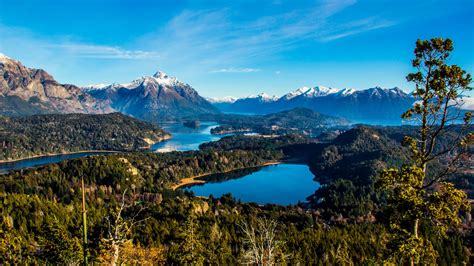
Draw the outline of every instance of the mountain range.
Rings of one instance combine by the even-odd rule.
[[[13,116],[52,113],[101,113],[120,112],[138,118],[150,121],[171,120],[197,115],[227,113],[266,114],[275,113],[296,108],[307,108],[326,115],[342,117],[355,122],[374,124],[399,124],[401,120],[400,115],[416,102],[414,97],[398,88],[387,89],[378,87],[361,90],[357,90],[349,88],[339,89],[321,86],[311,87],[303,87],[279,97],[262,93],[258,95],[241,98],[226,97],[222,99],[201,97],[196,90],[189,85],[160,71],[156,72],[153,76],[146,76],[125,84],[96,85],[82,88],[69,84],[61,84],[45,71],[26,67],[18,61],[0,54],[0,115]],[[473,109],[474,105],[471,97],[467,97],[462,100],[466,109]]]
[[[280,97],[273,96],[263,93],[256,96],[251,96],[230,101],[224,100],[222,101],[214,100],[213,104],[223,112],[232,113],[245,113],[266,114],[302,107],[324,114],[343,117],[357,122],[382,123],[397,123],[401,120],[399,116],[414,103],[415,99],[410,95],[398,88],[385,89],[378,87],[362,90],[357,90],[349,88],[343,89],[339,89],[320,86],[314,87],[304,87],[288,93]]]
[[[143,77],[126,84],[117,84],[94,86],[83,88],[68,84],[60,84],[52,76],[42,69],[34,69],[26,67],[18,61],[0,54],[0,114],[13,116],[52,113],[102,113],[119,112],[139,118],[151,121],[159,119],[172,119],[197,114],[220,113],[220,111],[203,98],[189,85],[182,82],[159,71],[152,76]]]

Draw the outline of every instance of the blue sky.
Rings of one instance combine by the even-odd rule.
[[[271,94],[280,95],[302,86],[322,85],[340,88],[349,87],[360,89],[376,86],[389,87],[397,86],[408,91],[411,86],[404,78],[411,70],[410,62],[416,38],[448,37],[454,39],[455,51],[450,61],[474,73],[474,1],[387,1],[381,0],[361,1],[353,0],[331,1],[164,1],[50,0],[0,0],[0,52],[23,62],[26,66],[45,69],[60,82],[81,85],[118,82],[123,83],[161,70],[193,86],[203,96],[244,96],[264,91]]]

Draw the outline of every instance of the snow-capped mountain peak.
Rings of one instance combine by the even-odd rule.
[[[407,96],[407,92],[406,94],[404,91],[397,87],[396,87],[389,89],[389,92],[393,93],[399,96]]]
[[[164,79],[168,77],[166,73],[160,70],[159,70],[152,76],[159,79]]]
[[[177,83],[178,82],[177,78],[168,76],[167,74],[162,71],[157,71],[153,76],[152,78],[159,84],[162,85],[172,85]]]
[[[101,83],[97,84],[92,84],[87,86],[81,87],[81,89],[86,90],[96,90],[103,89],[108,86],[108,85]]]
[[[255,96],[256,95],[251,95],[246,98],[249,99],[258,99],[258,100],[267,102],[279,100],[277,96],[272,96],[266,93],[263,92],[259,94]]]
[[[293,98],[303,94],[309,90],[311,89],[308,87],[301,87],[296,90],[289,93],[281,97],[284,98],[282,99],[289,100]]]
[[[283,100],[290,100],[296,97],[301,96],[310,98],[315,97],[325,96],[327,95],[336,93],[340,91],[341,90],[333,88],[322,86],[316,86],[312,88],[308,87],[302,87],[285,95],[280,98]]]
[[[303,94],[307,97],[313,97],[326,96],[326,95],[335,93],[339,92],[339,89],[322,86],[317,86],[313,88],[312,88],[305,93]]]

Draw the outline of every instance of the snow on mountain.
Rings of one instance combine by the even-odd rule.
[[[311,89],[308,87],[300,87],[302,88],[298,88],[298,89],[287,94],[282,96],[280,99],[283,99],[288,100],[293,99],[293,98],[303,94],[309,90]]]
[[[86,86],[80,88],[87,91],[88,90],[94,90],[103,89],[108,86],[108,85],[101,83],[97,84],[93,84]]]
[[[106,90],[122,88],[132,89],[136,88],[142,84],[146,85],[151,84],[156,84],[160,85],[165,86],[187,85],[178,80],[177,78],[169,76],[165,73],[161,71],[157,71],[153,76],[144,76],[140,78],[136,79],[129,83],[114,83],[107,85],[102,83],[88,86],[82,87],[83,90]]]
[[[389,92],[395,94],[395,95],[404,97],[408,96],[408,94],[404,92],[404,91],[397,87],[395,87],[390,89],[389,88]]]
[[[347,96],[351,95],[356,92],[357,92],[357,90],[352,88],[346,88],[339,90],[336,94],[336,95],[341,96]]]
[[[189,85],[180,81],[176,78],[172,77],[161,71],[157,71],[153,76],[146,76],[136,79],[129,83],[121,84],[116,83],[97,89],[88,90],[88,93],[95,98],[109,103],[115,109],[123,113],[147,120],[165,119],[169,119],[177,117],[188,116],[206,113],[219,113],[218,109],[203,98]]]
[[[316,97],[325,96],[331,94],[333,94],[339,92],[339,89],[332,88],[321,86],[317,86],[304,93],[303,95],[306,97]]]
[[[12,59],[2,53],[0,53],[0,62],[3,62],[7,60],[11,60]]]
[[[237,97],[227,96],[226,97],[218,98],[220,97],[216,97],[210,98],[208,97],[205,99],[211,103],[234,103],[234,102],[239,99]]]
[[[245,99],[256,99],[260,101],[267,102],[271,102],[275,101],[279,99],[277,96],[272,96],[264,92],[257,95],[251,95],[246,98],[242,98]]]
[[[4,54],[0,54],[0,114],[13,115],[25,115],[45,113],[105,113],[113,110],[105,103],[96,101],[85,92],[78,87],[70,84],[62,84],[58,82],[48,73],[44,70],[40,69],[26,67],[20,62],[10,58]]]
[[[307,87],[303,87],[296,90],[287,94],[282,96],[279,100],[290,100],[296,97],[302,96],[310,98],[315,97],[325,96],[331,94],[337,93],[340,91],[339,89],[322,86],[318,86],[311,88]]]

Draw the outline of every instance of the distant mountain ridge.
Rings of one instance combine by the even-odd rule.
[[[307,108],[323,114],[343,117],[357,122],[374,121],[372,122],[380,121],[397,123],[401,121],[400,115],[414,103],[415,99],[410,95],[398,88],[385,89],[378,87],[362,90],[356,90],[351,88],[339,89],[321,86],[314,87],[303,87],[279,97],[274,96],[241,98],[230,104],[224,105],[220,105],[216,104],[222,111],[232,113],[236,112],[241,113],[250,113],[265,114],[288,110],[295,108]]]

